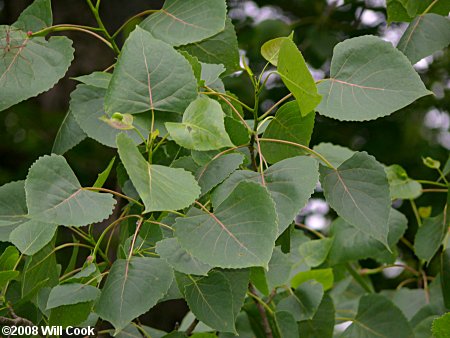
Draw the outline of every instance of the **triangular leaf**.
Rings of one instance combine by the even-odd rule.
[[[443,213],[435,217],[426,218],[422,226],[418,230],[415,237],[414,244],[415,252],[418,258],[422,259],[428,262],[432,259],[441,245],[449,225],[445,220],[444,214]]]
[[[47,244],[50,242],[56,232],[57,226],[56,224],[47,223],[33,220],[28,221],[23,223],[11,232],[9,240],[24,254],[27,255],[32,255],[36,253],[40,250]]]
[[[57,134],[53,145],[52,152],[59,155],[62,155],[85,139],[87,136],[74,117],[70,110],[69,110],[66,115],[62,122]]]
[[[24,32],[9,26],[0,26],[0,40],[5,48],[0,49],[0,58],[2,61],[0,64],[0,111],[4,110],[9,107],[24,100],[37,95],[52,88],[65,74],[69,67],[73,58],[74,49],[72,47],[72,41],[65,37],[52,37],[47,41],[41,37],[35,37],[31,38]]]
[[[299,323],[298,329],[300,333],[300,338],[332,337],[335,321],[335,310],[334,306],[333,301],[329,295],[325,294],[316,312],[311,320],[303,321]]]
[[[219,149],[225,147],[232,147],[233,145],[225,129],[224,122],[224,114],[220,105],[217,101],[208,98],[203,96],[200,96],[189,105],[184,113],[182,123],[167,122],[165,125],[170,135],[174,141],[185,148],[203,151]]]
[[[388,42],[374,36],[363,36],[346,40],[338,44],[334,49],[331,67],[330,79],[325,79],[318,85],[319,93],[323,95],[323,99],[317,109],[323,115],[345,121],[360,121],[371,120],[388,115],[410,104],[422,96],[431,94],[424,85],[408,59]]]
[[[24,31],[29,31],[36,32],[43,29],[51,26],[53,22],[51,4],[51,0],[35,0],[32,4],[25,9],[20,15],[18,19],[14,24],[14,26]]]
[[[178,210],[186,207],[193,203],[200,194],[200,188],[191,173],[182,169],[174,168],[170,168],[165,166],[148,164],[142,156],[131,138],[124,134],[117,135],[117,144],[120,157],[134,186],[138,192],[146,208],[144,212],[171,210]]]
[[[314,126],[315,115],[314,112],[303,117],[296,101],[293,101],[285,104],[279,108],[274,118],[267,127],[264,133],[263,137],[288,141],[308,146],[310,141]],[[274,163],[287,158],[306,154],[305,151],[294,146],[272,142],[263,142],[261,145],[262,152],[266,160],[270,163]]]
[[[187,60],[170,46],[163,42],[152,37],[150,33],[137,26],[124,44],[120,57],[115,67],[114,73],[105,99],[105,111],[110,115],[116,112],[133,114],[153,110],[183,113],[188,104],[197,97],[197,82],[193,74],[191,66]]]
[[[261,48],[261,54],[265,60],[275,66],[278,64],[279,52],[284,41],[289,40],[293,41],[292,40],[292,35],[288,37],[281,37],[270,40],[264,43]]]
[[[75,283],[69,284],[58,285],[53,288],[52,289],[48,297],[46,309],[50,309],[58,307],[65,305],[71,305],[84,302],[92,301],[96,299],[100,294],[100,290],[93,286]]]
[[[446,47],[450,44],[450,20],[446,17],[435,14],[429,13],[427,14],[418,16],[411,22],[398,43],[397,48],[405,54],[413,65],[414,64],[423,58],[432,54],[436,51],[440,50]]]
[[[196,216],[177,218],[174,228],[176,229],[175,234],[182,246],[200,260],[214,266],[226,268],[241,268],[255,266],[262,266],[266,268],[271,256],[277,231],[277,222],[274,204],[266,189],[257,184],[249,182],[241,182],[220,205],[215,206],[214,213],[206,212]]]
[[[314,190],[318,179],[317,161],[309,157],[301,156],[290,158],[277,163],[264,172],[265,183],[269,192],[275,203],[278,216],[279,224],[278,234],[280,234],[291,224],[295,217],[307,202]],[[212,200],[214,205],[219,205],[242,180],[249,180],[261,183],[261,175],[251,171],[245,171],[241,170],[235,172],[221,185],[213,193]]]
[[[110,322],[115,328],[117,332],[124,328],[135,318],[147,311],[156,304],[158,300],[162,298],[169,288],[173,279],[173,271],[165,261],[160,259],[140,257],[133,257],[129,260],[119,259],[115,261],[110,271],[105,285],[102,290],[100,298],[95,306],[94,310],[101,318]]]
[[[385,168],[390,187],[390,193],[392,199],[414,199],[418,197],[422,194],[422,187],[420,183],[409,178],[405,170],[401,166],[397,165],[392,165]]]
[[[226,10],[226,4],[224,0],[191,0],[188,4],[186,1],[174,0],[166,0],[162,9],[157,13],[152,15],[141,23],[141,27],[147,30],[156,38],[175,46],[183,45],[203,40],[220,32],[225,28]]]
[[[374,158],[366,153],[357,152],[336,169],[331,169],[324,166],[320,166],[320,179],[325,196],[327,201],[331,206],[343,219],[382,243],[387,246],[387,238],[389,230],[388,225],[391,199],[388,182],[382,165],[377,162]]]
[[[71,168],[63,157],[59,155],[52,155],[39,158],[30,168],[25,184],[26,195],[28,210],[30,215],[33,219],[48,223],[65,225],[70,226],[81,226],[102,221],[109,216],[112,212],[115,202],[111,194],[101,194],[83,189]]]
[[[370,294],[362,297],[359,303],[358,312],[352,324],[345,331],[341,336],[346,338],[375,337],[385,337],[408,338],[412,337],[413,335],[410,325],[400,310],[391,302],[383,296],[375,294]]]
[[[321,101],[322,97],[318,94],[315,82],[310,72],[302,55],[293,41],[286,39],[281,45],[278,58],[278,71],[282,79],[286,86],[292,93],[296,99],[301,111],[301,115],[305,116],[315,109]]]
[[[25,222],[28,221],[25,193],[24,185],[25,181],[17,181],[8,183],[0,187],[0,241],[9,241],[10,234],[16,227]]]

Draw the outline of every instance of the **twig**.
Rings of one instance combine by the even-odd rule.
[[[191,324],[189,326],[185,332],[185,334],[189,336],[190,335],[192,334],[195,328],[199,322],[199,321],[196,317]]]
[[[260,315],[262,320],[262,323],[266,337],[271,338],[273,338],[273,334],[268,320],[266,312],[264,306],[253,297],[252,296],[253,300],[254,298],[255,304]],[[249,283],[249,290],[250,294],[255,296],[256,291],[253,285]]]

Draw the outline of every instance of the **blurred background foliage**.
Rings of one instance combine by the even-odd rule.
[[[267,40],[294,32],[294,38],[309,65],[314,77],[318,80],[328,75],[333,48],[338,43],[348,38],[368,34],[376,35],[396,44],[406,27],[402,22],[387,25],[385,4],[384,0],[313,0],[228,0],[229,12],[237,31],[241,53],[256,75],[260,73],[266,63],[260,55],[260,47]],[[329,142],[372,154],[385,165],[401,164],[412,178],[435,180],[438,173],[422,165],[422,157],[431,157],[445,163],[450,149],[449,117],[450,97],[450,53],[448,49],[418,62],[415,66],[426,85],[436,95],[425,97],[388,117],[368,122],[341,122],[318,115],[312,140],[310,146],[323,142]],[[76,57],[68,75],[51,91],[17,105],[0,114],[0,185],[13,180],[24,179],[31,164],[40,156],[51,152],[54,138],[68,108],[70,93],[77,83],[69,78],[108,68],[114,61],[114,54],[91,37],[75,32],[65,34],[75,41]],[[84,186],[92,184],[98,174],[108,163],[115,152],[88,138],[65,155]],[[102,5],[102,16],[108,29],[114,31],[129,17],[148,8],[161,8],[163,1],[147,0],[110,0]],[[53,0],[54,22],[94,25],[94,21],[83,0]],[[225,79],[226,87],[249,105],[253,104],[253,90],[247,76],[241,72]],[[0,0],[0,24],[10,24],[15,21],[21,11],[33,1],[30,0]],[[267,82],[267,88],[262,94],[262,112],[288,93],[277,76],[271,75]],[[433,206],[434,214],[441,210],[444,203],[445,194],[426,194],[417,200],[418,206]],[[409,203],[403,203],[399,209],[409,217],[410,225],[406,237],[412,241],[416,228]],[[319,193],[315,217],[316,222],[329,224],[328,208],[321,206]],[[398,281],[378,280],[380,288],[395,286]],[[413,259],[405,254],[404,260]]]

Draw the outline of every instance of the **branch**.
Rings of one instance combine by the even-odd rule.
[[[265,309],[263,305],[254,298],[252,297],[254,299],[255,303],[255,304],[260,315],[262,320],[262,325],[264,329],[265,334],[267,338],[273,338],[273,334],[269,323]],[[251,295],[255,295],[256,291],[253,285],[249,283],[249,291]]]

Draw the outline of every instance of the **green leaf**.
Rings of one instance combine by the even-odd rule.
[[[315,267],[321,265],[325,260],[332,246],[333,240],[329,238],[322,239],[314,240],[301,244],[299,248],[300,253],[304,258],[306,263],[311,267]]]
[[[25,181],[17,181],[8,183],[0,187],[0,241],[9,241],[10,233],[21,224],[27,221],[27,210],[24,185]]]
[[[108,120],[112,116],[104,112],[104,98],[106,90],[102,88],[89,86],[81,83],[71,94],[70,107],[72,113],[77,123],[88,136],[104,145],[111,147],[116,147],[115,139],[119,133],[125,133],[131,137],[136,145],[144,142],[135,130],[123,130],[116,128],[112,125],[107,123],[102,119],[106,118]],[[134,125],[142,134],[147,135],[151,125],[151,113],[142,113],[133,116]]]
[[[398,43],[397,48],[406,55],[413,65],[423,58],[432,54],[437,51],[447,47],[450,43],[450,21],[448,18],[435,14],[430,13],[418,16],[411,22]]]
[[[371,120],[388,115],[410,104],[419,98],[432,93],[426,89],[419,76],[413,68],[409,60],[398,50],[389,43],[374,36],[363,36],[350,39],[340,43],[335,47],[331,65],[330,79],[325,79],[318,85],[319,93],[323,95],[323,99],[317,109],[320,114],[343,121],[360,121]]]
[[[283,311],[279,311],[275,312],[275,319],[278,331],[280,332],[280,336],[284,338],[297,338],[299,337],[299,333],[297,324],[293,316],[289,312]]]
[[[270,261],[269,262],[268,271],[265,273],[267,281],[267,285],[270,293],[275,287],[286,285],[288,284],[292,268],[288,255],[284,254],[279,247],[275,247]]]
[[[59,155],[62,155],[74,147],[86,138],[87,136],[74,117],[71,111],[69,110],[63,120],[57,134],[53,145],[52,152]]]
[[[219,149],[225,147],[232,147],[233,145],[225,129],[224,122],[224,114],[220,105],[217,101],[208,98],[204,96],[200,96],[190,104],[184,113],[182,123],[167,122],[165,125],[170,135],[174,141],[185,148],[203,151]]]
[[[19,271],[9,270],[2,270],[4,271],[0,271],[0,288],[4,288],[8,282],[18,277],[20,273]]]
[[[203,84],[217,91],[225,93],[224,84],[220,79],[220,75],[225,72],[225,67],[221,64],[216,64],[202,63],[201,61],[201,79],[203,82]]]
[[[426,296],[426,292],[422,289],[415,289],[402,288],[395,290],[382,290],[380,294],[384,295],[394,303],[402,312],[407,320],[411,320],[421,308],[427,304]]]
[[[448,224],[446,224],[444,215],[443,213],[435,217],[426,218],[423,223],[423,224],[418,230],[415,237],[414,244],[415,252],[418,258],[422,259],[428,262],[432,259],[438,250],[441,245],[448,228]]]
[[[138,192],[145,206],[145,212],[171,210],[178,210],[186,207],[193,203],[200,193],[200,188],[191,173],[181,169],[165,167],[165,166],[149,164],[142,156],[131,138],[124,134],[117,135],[117,144],[120,157],[134,186]]]
[[[413,328],[414,336],[416,338],[437,338],[432,336],[432,324],[434,320],[439,317],[437,315],[433,315],[428,317],[423,320]]]
[[[430,0],[387,0],[387,7],[388,23],[401,21],[408,22],[412,21],[418,13],[422,13],[429,8],[429,13],[434,13],[446,16],[449,14],[450,8],[450,3],[445,0],[436,0],[438,1]],[[429,7],[432,3],[433,5]]]
[[[223,270],[219,270],[225,277],[229,282],[232,294],[233,310],[235,320],[238,316],[244,303],[244,302],[248,288],[250,273],[249,269],[234,269],[226,270],[221,269]]]
[[[278,59],[278,72],[287,88],[290,90],[296,99],[300,109],[302,116],[305,116],[315,109],[321,101],[322,97],[318,94],[316,85],[303,57],[294,42],[288,39],[283,42],[280,49]]]
[[[203,167],[198,170],[196,174],[196,178],[201,188],[202,194],[203,195],[208,192],[216,186],[221,183],[231,174],[243,163],[244,159],[244,154],[235,153],[233,154],[228,154],[220,157],[208,163]]]
[[[177,239],[175,238],[169,238],[158,242],[156,245],[156,251],[160,256],[161,258],[166,260],[175,270],[186,274],[199,275],[207,275],[208,271],[212,269],[210,265],[203,263],[194,257],[187,251],[181,247]]]
[[[277,221],[274,204],[266,189],[257,184],[249,182],[241,182],[237,186],[223,202],[215,206],[214,213],[202,211],[200,215],[181,218],[177,218],[174,228],[176,229],[175,234],[182,246],[194,256],[203,262],[214,266],[226,268],[241,268],[255,266],[267,267],[269,261],[271,257],[277,231]]]
[[[110,115],[116,112],[134,114],[151,110],[156,110],[180,113],[184,112],[189,103],[197,97],[197,82],[193,74],[192,68],[187,60],[170,46],[163,42],[152,37],[152,35],[139,27],[136,27],[124,44],[120,57],[116,65],[105,99],[105,111]]]
[[[389,230],[388,224],[391,200],[388,182],[382,165],[375,160],[375,158],[364,152],[357,152],[336,169],[320,166],[320,179],[326,200],[337,213],[342,218],[362,231],[387,246],[387,238]]]
[[[359,303],[358,312],[353,322],[340,337],[347,338],[353,337],[357,338],[364,337],[376,337],[409,338],[413,336],[411,328],[408,322],[400,310],[391,302],[383,296],[375,294],[370,294],[362,297]]]
[[[318,179],[317,161],[309,157],[299,156],[280,161],[264,172],[264,177],[267,188],[271,196],[275,203],[278,217],[278,234],[280,234],[291,224],[295,217],[307,202],[314,190]],[[217,205],[221,203],[240,182],[244,180],[250,180],[256,182],[261,183],[261,175],[251,171],[236,171],[221,185],[215,190],[212,196],[213,204]]]
[[[19,253],[17,249],[13,246],[8,246],[3,252],[1,256],[0,257],[0,271],[9,270],[13,270],[19,258]]]
[[[82,226],[93,223],[99,222],[107,218],[112,212],[116,202],[111,194],[100,194],[95,192],[84,190],[81,186],[74,173],[64,158],[59,155],[52,155],[39,158],[30,168],[25,184],[26,196],[29,214],[33,219],[48,223],[65,225],[70,226]]]
[[[92,302],[85,302],[71,305],[66,305],[55,308],[51,310],[48,322],[49,326],[61,326],[65,328],[69,326],[75,327],[80,326],[86,320],[87,320],[92,310]]]
[[[305,282],[298,287],[294,290],[294,294],[287,297],[283,299],[278,303],[277,307],[277,311],[286,311],[292,314],[296,321],[308,320],[312,319],[318,308],[322,300],[324,293],[322,285],[316,282]]]
[[[299,338],[314,338],[318,337],[325,338],[333,336],[333,332],[335,321],[335,310],[334,306],[333,301],[329,295],[325,294],[316,312],[311,320],[303,321],[299,322],[298,326],[298,330],[300,333]]]
[[[416,181],[409,178],[405,170],[401,166],[397,165],[392,165],[385,168],[390,188],[391,199],[414,199],[418,197],[422,194],[422,188],[421,184]]]
[[[307,281],[313,280],[319,283],[323,286],[324,291],[331,289],[333,286],[334,278],[333,271],[330,267],[325,269],[316,269],[297,273],[291,280],[291,287],[296,288],[303,283]]]
[[[338,167],[347,160],[353,156],[356,152],[344,147],[339,145],[335,145],[330,143],[321,143],[313,147],[313,150],[319,153],[327,159],[334,167]],[[325,165],[327,164],[320,160],[321,164]]]
[[[226,4],[224,0],[193,0],[188,3],[184,1],[176,0],[166,0],[162,9],[157,13],[152,15],[141,23],[141,27],[149,31],[153,36],[174,46],[184,45],[203,40],[216,34],[224,30],[225,26],[226,12]]]
[[[450,327],[450,313],[446,313],[446,314],[434,320],[432,325],[432,329],[433,335],[437,338],[447,338],[449,337]]]
[[[32,255],[36,253],[49,243],[53,237],[55,233],[57,228],[57,224],[53,224],[44,222],[36,221],[32,219],[28,221],[21,224],[11,232],[9,239],[23,254],[28,255]]]
[[[52,26],[53,21],[52,14],[51,4],[51,0],[35,0],[32,4],[25,9],[20,15],[18,19],[14,24],[14,26],[24,31],[29,31],[36,32],[45,28]]]
[[[0,38],[1,44],[6,47],[0,50],[0,58],[2,61],[0,64],[0,111],[31,97],[37,96],[39,94],[50,89],[64,76],[73,59],[74,50],[72,47],[72,41],[65,37],[52,37],[47,41],[41,37],[29,38],[26,33],[9,26],[0,26]],[[9,44],[5,41],[8,37],[10,41]]]
[[[310,141],[314,126],[315,114],[313,113],[303,116],[300,111],[299,106],[296,101],[292,101],[283,105],[277,112],[274,118],[267,127],[263,135],[264,138],[278,139],[292,142],[308,146]],[[272,142],[263,142],[261,145],[262,152],[266,160],[270,163],[274,163],[287,158],[307,154],[304,150],[294,146]]]
[[[104,89],[108,89],[110,81],[112,76],[110,73],[104,72],[99,72],[97,71],[90,74],[77,77],[73,78],[73,80],[75,80],[87,85]]]
[[[226,69],[226,75],[230,74],[240,69],[239,60],[239,51],[237,38],[234,27],[230,18],[227,18],[225,24],[225,29],[221,32],[205,40],[184,46],[181,49],[198,58],[200,61],[213,64],[223,64]]]
[[[369,258],[373,258],[382,263],[394,263],[395,259],[397,255],[388,251],[384,245],[364,232],[360,229],[348,223],[340,217],[332,223],[331,230],[331,234],[333,237],[333,241],[329,256],[329,261],[332,265]],[[392,252],[395,252],[396,243],[398,242],[407,228],[407,220],[405,216],[394,209],[391,209],[390,212],[388,224],[389,231],[388,236],[388,243]]]
[[[114,156],[109,163],[107,167],[104,171],[99,174],[98,175],[97,179],[93,185],[93,187],[102,188],[108,178],[113,167],[115,162],[116,157]]]
[[[75,283],[69,284],[58,285],[53,288],[50,293],[47,303],[46,309],[51,309],[59,307],[65,305],[71,305],[90,301],[94,301],[101,293],[99,289],[93,286]]]
[[[278,64],[279,53],[282,45],[284,41],[292,41],[293,39],[293,34],[292,34],[288,37],[281,37],[270,40],[264,43],[261,48],[261,54],[265,60],[272,64],[273,66],[277,66]]]
[[[169,265],[163,260],[143,257],[133,257],[129,260],[119,259],[114,262],[102,291],[101,295],[93,310],[103,319],[108,321],[113,325],[117,332],[124,328],[135,318],[147,311],[156,304],[158,300],[162,298],[169,288],[173,279],[173,272]]]
[[[187,275],[183,279],[184,283],[181,285],[184,289],[185,297],[190,309],[198,319],[213,328],[219,331],[230,332],[235,332],[234,320],[235,320],[233,309],[233,297],[230,284],[227,278],[219,271],[212,271],[207,277],[195,277]]]

